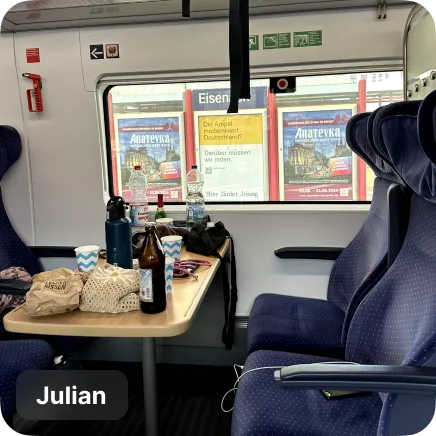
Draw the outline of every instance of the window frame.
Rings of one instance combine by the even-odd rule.
[[[168,83],[183,83],[221,81],[229,81],[229,76],[223,74],[204,76],[201,72],[190,77],[186,76],[176,76],[145,78],[139,75],[116,77],[102,77],[97,86],[97,105],[100,110],[101,130],[103,155],[102,159],[105,164],[106,200],[115,195],[114,191],[112,163],[111,124],[108,100],[109,92],[117,86],[163,84]],[[273,201],[269,200],[264,202],[252,201],[233,201],[219,202],[207,201],[208,209],[212,211],[221,211],[225,210],[234,211],[258,212],[275,210],[286,211],[291,210],[305,212],[309,210],[307,206],[311,206],[314,212],[342,210],[348,212],[360,212],[369,210],[370,201],[349,200],[341,201],[311,201],[281,200]],[[298,77],[305,77],[350,74],[374,74],[392,72],[400,72],[404,69],[395,64],[362,68],[356,67],[335,70],[301,71],[294,75]],[[177,210],[185,206],[185,202],[167,202],[167,208]],[[250,79],[266,79],[272,76],[272,73],[264,73],[260,74],[252,74]],[[156,202],[150,202],[149,205],[156,205]],[[283,74],[292,75],[292,71]]]

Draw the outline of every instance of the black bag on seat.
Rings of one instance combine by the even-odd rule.
[[[222,333],[222,340],[225,345],[227,350],[231,350],[233,345],[237,298],[236,269],[234,243],[232,238],[222,222],[218,222],[212,227],[207,227],[210,220],[209,215],[201,220],[197,221],[189,233],[184,236],[184,241],[187,251],[207,256],[213,256],[219,258],[221,262],[222,279],[224,302],[225,322]],[[220,247],[224,244],[227,238],[230,239],[231,245],[231,287],[230,289],[226,263],[218,251]]]

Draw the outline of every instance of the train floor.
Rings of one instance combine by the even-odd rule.
[[[159,416],[159,436],[230,436],[231,413],[222,413],[221,408],[221,400],[225,392],[232,387],[235,380],[235,374],[232,368],[183,365],[172,365],[160,364],[158,368]],[[129,407],[127,415],[119,421],[27,421],[16,415],[14,419],[14,431],[26,435],[52,436],[145,436],[144,405],[142,386],[142,377],[140,364],[123,364],[108,362],[82,362],[82,368],[87,369],[119,369],[127,375],[129,382]]]

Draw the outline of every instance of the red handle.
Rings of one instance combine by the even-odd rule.
[[[28,73],[24,73],[23,76],[32,80],[33,82],[33,90],[27,90],[26,92],[28,103],[28,108],[30,112],[43,112],[42,92],[41,89],[42,87],[41,78],[39,75]],[[33,107],[32,98],[32,91],[33,93],[33,97],[35,101],[35,107]]]

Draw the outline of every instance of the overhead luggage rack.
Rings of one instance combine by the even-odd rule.
[[[192,19],[208,19],[228,17],[229,9],[228,0],[190,0],[190,18],[186,17],[186,3],[180,0],[38,0],[22,2],[12,8],[5,16],[2,25],[2,32],[78,27],[155,22],[178,21],[186,21]],[[378,0],[250,0],[250,16],[282,13],[372,7],[377,12]],[[407,2],[399,0],[388,0],[389,7],[396,6],[411,7]]]

